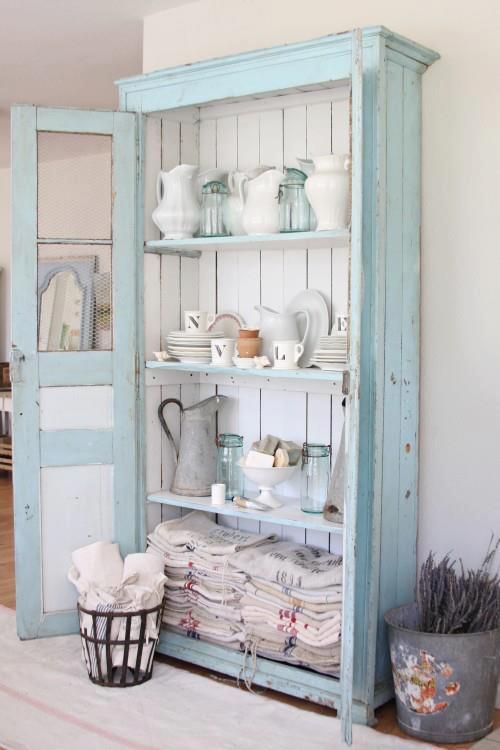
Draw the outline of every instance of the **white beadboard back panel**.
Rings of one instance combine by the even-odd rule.
[[[99,429],[110,429],[113,425],[113,387],[107,386],[80,386],[48,387],[40,388],[40,430]]]
[[[71,564],[71,554],[74,549],[99,541],[113,541],[112,507],[113,487],[113,467],[108,465],[92,466],[50,467],[41,469],[41,536],[43,555],[42,584],[44,613],[73,610],[76,605],[77,596],[75,588],[67,579],[67,574]]]
[[[257,241],[255,250],[233,251],[203,251],[199,260],[162,256],[146,262],[146,285],[156,285],[147,304],[151,308],[146,324],[146,347],[159,340],[164,350],[167,331],[180,327],[183,309],[198,308],[211,312],[234,311],[239,313],[248,325],[258,324],[260,317],[254,306],[261,303],[281,312],[296,294],[306,288],[318,290],[327,302],[331,325],[337,314],[347,314],[348,299],[349,248],[340,248],[259,250]],[[201,171],[212,168],[247,170],[260,164],[278,167],[298,166],[297,157],[310,157],[329,152],[345,153],[349,152],[349,89],[337,87],[308,94],[293,94],[246,102],[232,102],[190,111],[190,117],[169,118],[168,114],[156,123],[147,146],[156,153],[148,157],[148,164],[161,164],[163,169],[169,169],[181,162],[199,163]],[[148,429],[147,490],[170,487],[174,469],[172,451],[158,428],[156,411],[160,398],[179,397],[185,405],[218,392],[229,399],[218,415],[218,432],[230,431],[243,434],[246,451],[254,440],[270,432],[301,443],[307,440],[332,444],[332,462],[336,457],[343,424],[342,398],[319,394],[294,393],[235,386],[184,386],[149,387],[147,399]],[[339,535],[277,527],[284,537],[337,551],[341,544]],[[267,530],[272,524],[227,518],[220,522],[251,530]],[[298,497],[300,492],[300,471],[294,479],[280,486],[279,491],[286,495]],[[180,434],[180,423],[175,407],[167,407],[168,422],[177,440]],[[161,511],[164,519],[181,512],[168,506]],[[151,518],[157,517],[158,511],[150,510]],[[146,212],[152,210],[150,200]]]

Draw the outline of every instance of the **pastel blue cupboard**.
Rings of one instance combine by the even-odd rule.
[[[180,398],[185,405],[217,392],[229,396],[231,406],[220,414],[219,430],[243,433],[247,444],[267,432],[331,444],[334,456],[338,452],[346,402],[346,514],[344,526],[296,513],[248,513],[232,508],[219,515],[219,522],[249,530],[272,529],[282,537],[344,553],[344,585],[341,677],[337,679],[259,657],[253,682],[340,710],[346,739],[351,740],[351,722],[373,723],[375,708],[390,698],[392,690],[382,617],[385,610],[413,599],[416,569],[418,435],[421,77],[438,55],[379,26],[305,42],[179,67],[120,81],[120,113],[17,107],[13,111],[13,354],[17,611],[19,636],[25,639],[75,630],[74,596],[64,580],[71,548],[108,534],[119,541],[123,553],[143,547],[147,529],[190,508],[205,507],[194,498],[179,498],[169,492],[174,464],[155,413],[162,398]],[[297,166],[296,158],[331,152],[352,154],[350,230],[216,239],[162,240],[152,220],[157,172],[183,162],[198,164],[201,169],[249,169],[259,164]],[[180,326],[183,309],[237,312],[249,323],[258,302],[280,310],[303,288],[319,290],[327,302],[330,316],[349,315],[349,359],[343,373],[314,370],[269,373],[154,362],[153,352],[165,349],[164,336]],[[237,677],[242,669],[241,653],[165,631],[158,646],[163,653]],[[78,313],[88,292],[94,302],[86,317]],[[297,483],[283,485],[286,496],[297,497]],[[37,290],[41,271],[48,276],[41,295]]]

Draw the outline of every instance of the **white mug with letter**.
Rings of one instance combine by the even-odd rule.
[[[228,367],[232,366],[235,353],[236,340],[233,338],[218,338],[211,341],[211,346],[212,364],[217,366]]]
[[[284,369],[282,370],[296,369],[298,365],[298,361],[304,351],[303,345],[297,340],[282,340],[278,341],[273,341],[273,347],[274,369]]]
[[[195,333],[202,333],[207,332],[208,327],[214,322],[216,316],[199,310],[184,311],[184,324],[186,332]]]
[[[348,315],[344,314],[337,314],[335,317],[335,329],[331,332],[337,334],[347,334],[348,330]]]

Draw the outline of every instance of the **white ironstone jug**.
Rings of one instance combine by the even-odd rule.
[[[157,183],[157,195],[158,205],[153,212],[152,217],[154,222],[164,235],[165,239],[179,239],[190,238],[198,230],[200,219],[200,210],[197,175],[199,170],[198,166],[182,164],[167,172],[162,171],[158,174]]]
[[[351,160],[349,155],[329,154],[312,158],[315,172],[305,181],[305,191],[317,219],[316,231],[321,231],[347,228],[349,224],[350,194],[350,172]],[[301,163],[303,167],[305,163],[303,159]]]
[[[284,173],[277,169],[269,169],[258,176],[248,180],[247,184],[245,204],[242,219],[243,227],[246,233],[251,235],[258,234],[279,233],[279,185],[284,178]]]

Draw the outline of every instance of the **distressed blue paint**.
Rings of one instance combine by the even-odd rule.
[[[391,695],[387,679],[387,656],[383,628],[378,624],[384,609],[384,585],[404,591],[411,576],[416,525],[411,512],[405,516],[406,531],[396,527],[404,542],[398,545],[397,566],[389,566],[384,554],[394,542],[384,527],[398,503],[399,484],[387,487],[384,482],[395,466],[399,476],[406,472],[409,483],[416,474],[416,461],[406,456],[400,466],[400,454],[386,448],[387,435],[401,430],[401,412],[384,403],[386,392],[386,320],[393,315],[401,316],[401,308],[395,304],[393,287],[394,269],[407,267],[395,254],[405,252],[401,244],[393,247],[394,225],[388,238],[386,229],[393,216],[386,208],[387,195],[406,189],[386,164],[387,154],[393,152],[392,131],[386,127],[387,111],[396,106],[387,87],[387,61],[405,68],[416,80],[439,55],[381,27],[363,30],[363,144],[360,138],[361,129],[354,122],[353,153],[362,149],[362,191],[353,176],[353,247],[358,250],[352,266],[351,312],[354,340],[361,338],[361,346],[351,362],[351,400],[359,383],[359,414],[351,407],[350,427],[356,432],[350,447],[352,457],[356,452],[359,419],[359,460],[349,464],[350,480],[354,493],[348,510],[345,547],[347,576],[344,622],[344,662],[342,680],[342,707],[347,738],[351,703],[353,719],[372,723],[374,707]],[[351,63],[345,66],[352,47],[350,35],[345,34],[301,44],[266,50],[150,74],[120,83],[121,106],[133,110],[151,111],[267,91],[278,87],[271,85],[279,75],[283,89],[328,80],[343,80],[351,74]],[[195,252],[213,241],[194,239],[185,243],[153,242],[145,251]],[[409,434],[416,436],[415,391],[406,393]],[[251,246],[252,238],[230,238],[218,244],[225,248]],[[409,272],[405,295],[412,307],[416,281]],[[404,210],[409,212],[411,226],[420,206],[412,201],[411,192]],[[323,57],[322,71],[313,82],[310,78],[318,60]],[[415,371],[414,352],[408,348],[407,370]],[[420,120],[420,103],[418,95],[413,103],[415,116]],[[219,666],[215,657],[208,666],[226,671],[226,665]],[[410,146],[416,134],[411,128],[406,137]],[[360,230],[357,218],[362,215],[362,242],[359,248]],[[418,160],[411,163],[418,182]],[[354,105],[353,118],[360,113],[359,105]]]
[[[385,347],[383,463],[382,506],[380,596],[381,614],[393,606],[399,559],[397,542],[399,522],[398,514],[400,422],[401,346],[402,324],[401,314],[402,294],[402,276],[403,168],[403,99],[402,94],[403,68],[389,61],[387,67],[387,126],[391,139],[391,148],[387,153],[387,192],[386,215],[387,235],[386,252]],[[383,653],[381,648],[378,655],[379,666],[382,662]]]
[[[420,74],[438,55],[380,27],[363,30],[363,138],[361,142],[361,86],[354,75],[353,146],[354,150],[351,314],[352,336],[349,492],[345,537],[346,585],[344,624],[344,656],[341,681],[260,659],[257,682],[295,695],[341,707],[348,740],[350,720],[372,722],[373,708],[389,696],[384,630],[376,625],[388,605],[387,596],[403,597],[411,584],[414,557],[417,451],[401,454],[403,440],[416,442],[418,352],[414,339],[418,333],[413,316],[418,300],[418,186],[420,99],[411,92],[420,86]],[[345,80],[352,74],[350,33],[164,71],[119,83],[122,109],[146,112],[322,82]],[[142,125],[138,129],[140,173],[135,202],[128,203],[129,216],[136,210],[140,218],[136,226],[125,220],[116,228],[120,242],[125,242],[125,230],[135,247],[135,259],[127,243],[119,275],[121,295],[113,301],[129,331],[119,340],[130,348],[120,358],[113,358],[113,377],[123,376],[119,392],[124,404],[114,410],[120,425],[120,462],[127,454],[126,432],[135,419],[130,396],[132,383],[143,403],[144,370],[137,381],[130,379],[130,355],[137,355],[137,363],[144,361],[142,318],[142,269],[135,264],[142,254]],[[161,646],[173,655],[233,675],[239,672],[241,656],[225,649],[175,636]],[[128,549],[144,531],[143,515],[133,502],[116,507]],[[138,486],[139,497],[144,497],[144,412],[140,414],[139,452],[129,445],[130,464],[140,467],[139,478],[125,489]],[[399,331],[400,376],[409,382],[399,385],[399,406],[387,383]],[[402,91],[387,83],[391,65],[404,67]],[[401,489],[415,485],[415,505],[402,506]],[[402,151],[398,157],[397,118],[403,96]],[[390,556],[391,528],[399,537],[396,567]],[[125,158],[122,182],[129,185],[132,169],[124,154],[113,159]],[[137,318],[130,317],[126,305],[139,306]],[[178,247],[152,247],[147,250],[180,251]],[[62,622],[52,618],[46,628],[62,627]],[[137,285],[124,279],[125,267]],[[362,147],[362,187],[359,155]],[[403,176],[397,176],[399,158]],[[359,383],[359,410],[355,402]],[[392,526],[396,512],[400,525]],[[398,192],[404,207],[397,207]],[[133,532],[124,527],[132,520]],[[125,480],[119,483],[121,493],[125,488]],[[402,323],[392,324],[395,315]]]
[[[39,370],[39,386],[54,386],[107,385],[112,383],[113,377],[112,371],[113,355],[112,351],[89,351],[85,352],[42,352],[38,354]]]
[[[351,147],[352,159],[352,197],[349,300],[350,319],[349,324],[349,350],[350,354],[349,371],[350,377],[346,408],[346,455],[345,522],[343,546],[343,612],[341,666],[342,700],[341,713],[343,737],[348,744],[352,744],[352,712],[355,644],[354,639],[356,579],[356,511],[358,498],[360,393],[362,286],[362,232],[363,210],[363,80],[362,35],[360,30],[353,35],[352,52],[351,104],[352,113],[351,117],[352,139]]]
[[[331,231],[264,234],[256,236],[248,235],[211,238],[213,237],[198,237],[190,239],[176,240],[154,240],[146,242],[145,251],[166,254],[176,251],[192,251],[229,249],[240,250],[247,248],[254,249],[257,241],[260,250],[273,249],[290,249],[307,247],[309,249],[329,247],[345,247],[349,241],[349,229],[340,229]]]
[[[285,507],[273,511],[243,510],[232,503],[227,503],[222,506],[211,506],[211,498],[201,498],[181,496],[162,490],[147,495],[147,501],[194,510],[200,510],[221,515],[273,523],[283,526],[289,526],[328,532],[329,533],[343,533],[343,525],[325,521],[322,515],[307,514],[299,510],[299,497],[293,499],[294,506],[289,518]]]
[[[254,685],[276,690],[283,693],[340,710],[341,685],[338,679],[305,670],[299,667],[257,657],[256,663],[257,668],[253,682]],[[241,671],[243,664],[243,654],[237,651],[194,639],[162,629],[157,652],[225,674],[241,679]],[[370,720],[365,706],[355,701],[352,708],[352,714],[355,722],[366,724]],[[382,705],[391,696],[385,685],[376,695],[376,705]]]
[[[256,94],[327,82],[349,79],[351,71],[351,33],[326,36],[315,40],[241,54],[224,58],[195,63],[118,81],[121,109],[145,113],[210,102],[236,96],[251,96]],[[363,39],[365,46],[371,45],[374,39],[383,37],[386,44],[396,51],[406,55],[413,61],[428,65],[438,58],[435,53],[379,26],[363,29]]]
[[[385,92],[384,59],[387,50],[383,39],[379,39],[378,44],[364,51],[363,63],[364,69],[363,104],[364,109],[363,148],[364,162],[363,185],[363,270],[364,302],[362,310],[359,472],[356,536],[358,540],[372,540],[357,544],[356,567],[355,630],[354,697],[368,707],[369,723],[373,723],[375,681],[375,647],[378,617],[378,595],[380,500],[380,486],[377,453],[383,430],[383,402],[378,391],[379,376],[383,371],[383,305],[385,290],[385,269],[380,266],[385,251],[384,216],[385,184],[384,156],[386,145],[384,110]]]
[[[40,436],[40,466],[44,467],[53,466],[75,466],[99,464],[113,464],[113,430],[60,430],[58,431],[41,431]]]
[[[272,688],[299,697],[305,697],[309,700],[338,709],[340,705],[340,685],[339,680],[305,670],[298,667],[257,657],[256,663],[257,667],[253,681],[254,684]],[[226,673],[234,677],[239,677],[243,665],[244,653],[198,640],[191,639],[163,628],[158,649],[162,653]]]
[[[36,109],[32,107],[15,107],[12,111],[12,283],[13,290],[12,327],[13,344],[19,348],[25,358],[21,365],[21,381],[13,384],[13,432],[14,462],[13,471],[16,583],[16,617],[19,636],[23,638],[33,637],[37,630],[42,609],[42,592],[40,546],[39,469],[40,462],[38,433],[39,427],[37,336],[37,253],[36,236],[37,178]]]
[[[222,367],[207,365],[193,364],[178,362],[167,362],[147,361],[145,366],[149,369],[192,372],[210,375],[216,374],[221,375],[228,375],[235,378],[236,385],[239,377],[254,377],[257,379],[268,379],[316,381],[323,381],[341,383],[343,378],[343,371],[327,371],[314,368],[306,368],[295,370],[282,371],[271,368],[256,369],[239,369],[235,367]]]
[[[137,551],[142,545],[139,536],[139,518],[145,512],[144,505],[135,495],[138,467],[137,428],[137,383],[139,364],[137,348],[137,295],[136,280],[138,257],[136,242],[136,197],[137,161],[136,116],[120,112],[114,114],[113,163],[114,206],[112,227],[113,235],[113,338],[114,344],[113,367],[114,481],[114,537],[119,541],[122,555]]]
[[[76,610],[61,612],[43,615],[38,626],[36,637],[47,637],[63,635],[77,633],[79,629],[78,622],[78,616]]]
[[[402,275],[402,288],[403,294],[401,310],[402,326],[401,359],[401,410],[400,417],[401,429],[399,451],[399,521],[398,537],[399,559],[396,592],[397,604],[403,604],[414,598],[417,559],[416,546],[417,513],[418,509],[418,449],[420,352],[420,239],[421,191],[420,167],[421,159],[421,80],[419,75],[412,70],[403,68],[403,155],[404,163],[402,252],[403,256]]]
[[[136,175],[136,231],[135,235],[136,253],[135,273],[136,283],[137,315],[136,325],[137,375],[137,402],[139,406],[137,417],[137,454],[136,501],[138,505],[138,543],[139,549],[145,549],[147,532],[145,500],[146,494],[146,416],[144,407],[145,401],[145,383],[146,373],[143,364],[145,360],[144,276],[144,262],[142,256],[145,233],[144,229],[145,159],[145,138],[146,126],[145,117],[140,114],[137,117],[137,151],[138,167]]]
[[[42,598],[42,558],[40,526],[40,467],[100,464],[114,464],[114,523],[115,537],[125,553],[138,548],[138,505],[135,493],[137,475],[136,452],[136,306],[134,269],[137,259],[135,232],[136,147],[135,136],[135,116],[127,113],[82,112],[77,110],[47,110],[30,107],[13,108],[13,160],[12,164],[13,196],[13,272],[14,296],[13,319],[14,342],[24,355],[20,381],[14,384],[14,404],[13,423],[15,462],[14,498],[15,502],[17,616],[19,637],[28,638],[75,629],[76,619],[71,613],[44,617]],[[113,137],[113,334],[114,352],[37,353],[37,128],[45,131],[108,134]],[[47,386],[112,384],[114,391],[113,431],[69,430],[39,432],[39,385]]]
[[[59,108],[37,108],[37,130],[41,131],[104,134],[112,135],[114,128],[114,113],[107,111],[88,111],[75,109]]]

